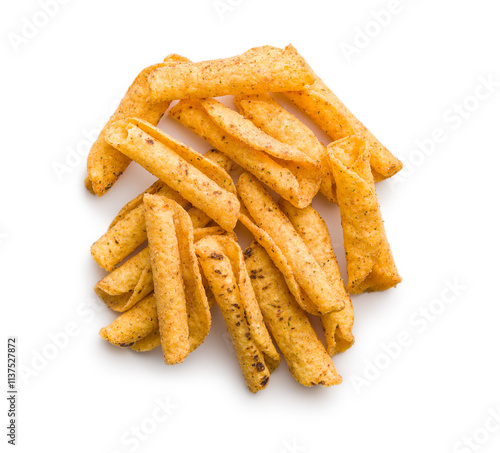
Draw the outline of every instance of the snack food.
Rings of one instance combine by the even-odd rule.
[[[242,253],[238,244],[230,238],[222,236],[209,236],[199,241],[196,245],[196,251],[204,274],[207,279],[213,294],[223,316],[247,385],[250,391],[254,393],[266,387],[268,383],[271,371],[278,366],[280,358],[274,346],[264,323],[261,312],[257,303],[244,262]]]
[[[146,239],[146,228],[144,216],[143,197],[145,193],[162,195],[175,201],[185,208],[190,204],[175,191],[159,180],[154,183],[144,192],[139,195],[124,206],[110,224],[107,232],[91,246],[91,253],[97,263],[106,270],[110,271],[127,256],[143,243]],[[216,164],[227,172],[235,170],[235,164],[215,148],[204,153],[204,157]],[[194,228],[205,227],[211,220],[204,212],[194,207],[190,207],[189,212]],[[234,190],[229,184],[229,189]]]
[[[110,309],[122,313],[99,334],[110,343],[142,353],[161,346],[166,364],[179,364],[204,341],[211,327],[210,306],[219,305],[247,386],[254,393],[264,389],[281,359],[272,338],[277,342],[296,381],[305,386],[332,386],[343,382],[330,357],[352,347],[354,312],[349,292],[381,291],[395,286],[401,281],[385,233],[374,183],[399,171],[401,163],[357,120],[316,75],[291,45],[284,50],[265,45],[233,58],[196,63],[172,54],[168,62],[145,69],[129,90],[119,109],[107,124],[90,153],[87,187],[102,196],[132,159],[160,179],[124,206],[113,220],[105,234],[92,245],[91,252],[97,264],[111,272],[97,283],[94,290]],[[348,285],[344,285],[327,225],[311,203],[318,191],[339,205],[347,263]],[[172,99],[181,99],[168,114],[216,147],[202,155],[155,126]],[[325,147],[304,123],[283,108],[270,93],[285,90],[284,94],[318,123],[335,141]],[[239,219],[255,239],[243,253],[234,229]],[[320,316],[327,347],[320,341],[309,315]],[[233,94],[237,112],[212,97],[224,94]],[[277,192],[277,200],[263,185]]]
[[[147,246],[139,252],[98,282],[94,288],[95,292],[106,304],[111,309],[115,311],[122,312],[126,311],[147,295],[153,291],[153,277],[150,263],[149,248]],[[195,228],[193,233],[195,242],[204,236],[224,234],[224,230],[220,227],[216,226],[211,227]],[[208,223],[211,219],[198,218],[198,209],[192,208],[187,212],[191,218],[193,226],[197,226],[199,221]]]
[[[253,288],[267,326],[283,355],[294,378],[301,384],[305,386],[321,385],[328,386],[340,384],[342,379],[338,374],[329,355],[318,338],[306,314],[297,304],[295,299],[289,291],[284,278],[263,247],[254,241],[244,252],[245,263],[248,270]]]
[[[300,207],[308,206],[319,189],[321,181],[321,170],[317,162],[298,150],[275,139],[259,129],[251,122],[233,110],[212,99],[203,100],[182,100],[168,112],[172,117],[206,140],[240,166],[254,175],[262,182],[285,198]]]
[[[367,291],[382,291],[395,286],[401,281],[387,239],[378,201],[370,165],[370,148],[362,136],[353,136],[330,144],[328,148],[333,174],[336,182],[337,200],[340,209],[348,274],[348,281],[347,288],[350,293],[357,294]],[[346,164],[341,161],[339,156],[350,156],[356,160]]]
[[[144,201],[149,248],[162,348],[166,364],[173,364],[182,362],[188,354],[199,346],[204,340],[210,328],[211,318],[208,303],[202,283],[201,276],[194,249],[194,238],[192,222],[184,209],[173,201],[157,195],[145,194]]]
[[[285,257],[288,264],[292,270],[296,281],[310,299],[310,305],[301,307],[311,311],[311,303],[314,310],[312,314],[323,314],[343,308],[344,304],[342,297],[336,290],[308,248],[285,215],[260,183],[249,173],[245,173],[240,176],[237,186],[238,193],[242,202],[256,225],[263,230],[267,232]]]
[[[402,164],[347,108],[326,85],[309,67],[310,72],[315,76],[315,84],[298,91],[288,91],[284,93],[293,103],[307,114],[335,141],[351,135],[360,134],[365,138],[371,151],[371,165],[375,173],[375,180],[381,180],[387,178],[401,170]],[[295,48],[289,44],[286,49],[299,55]]]
[[[332,244],[327,225],[316,210],[309,206],[303,209],[296,208],[285,200],[280,200],[279,205],[326,274],[334,286],[337,292],[344,302],[344,306],[341,310],[335,311],[322,315],[321,318],[327,349],[330,355],[334,355],[351,347],[354,342],[354,338],[352,334],[352,328],[354,320],[354,312],[352,303],[344,285]]]
[[[144,69],[136,78],[128,90],[117,109],[101,132],[90,150],[88,158],[88,176],[85,182],[87,189],[99,196],[104,195],[125,170],[130,162],[129,158],[107,143],[104,138],[108,128],[113,122],[130,117],[137,117],[156,125],[169,106],[170,101],[153,104],[148,101],[148,75],[153,71],[166,65],[190,61],[179,55],[171,54],[165,58],[164,63],[157,64]]]
[[[144,192],[122,208],[109,227],[105,234],[94,243],[91,248],[91,253],[94,259],[100,266],[109,271],[113,270],[115,266],[141,245],[146,239],[146,233],[144,211],[142,201],[144,194],[156,194],[168,197],[185,207],[190,204],[175,191],[160,181],[157,181]]]
[[[127,310],[153,291],[153,280],[149,258],[149,249],[146,247],[98,282],[94,289],[98,296],[113,310],[122,312]],[[169,197],[184,207],[188,204],[185,200],[158,179],[152,186],[125,205],[111,223],[109,230],[118,230],[120,236],[131,237],[126,242],[139,246],[147,239],[146,226],[144,214],[143,197],[145,193],[152,194],[159,194]],[[113,267],[126,256],[120,243],[108,232],[97,243],[106,244],[105,248],[95,249],[95,244],[91,249],[92,254],[98,263],[103,262],[103,250],[108,252],[107,267]],[[204,212],[195,207],[191,207],[188,212],[193,224],[195,241],[206,235],[214,235],[223,233],[219,227],[204,228],[211,220]],[[211,149],[203,156],[227,171],[235,170],[235,164],[217,150]],[[140,222],[121,221],[128,217],[131,212],[135,213],[129,217],[136,218],[136,213],[142,218]],[[127,252],[135,250],[131,245]]]
[[[251,95],[236,96],[234,102],[239,112],[252,122],[260,129],[272,137],[297,149],[307,155],[321,166],[321,179],[320,192],[324,194],[330,202],[336,202],[335,195],[334,182],[330,172],[327,152],[325,147],[308,127],[296,117],[287,111],[269,94],[257,94]]]
[[[161,345],[161,341],[160,334],[159,330],[155,330],[142,339],[130,346],[131,349],[138,352],[145,352],[150,351],[157,347]]]
[[[156,309],[155,296],[151,294],[114,320],[110,325],[100,330],[100,334],[102,338],[115,345],[121,347],[128,347],[148,336],[152,332],[158,328],[158,319]]]
[[[149,95],[151,102],[159,102],[179,99],[204,98],[233,94],[241,94],[260,93],[301,89],[314,82],[314,75],[309,71],[305,62],[297,53],[269,46],[264,46],[251,49],[239,56],[224,59],[182,64],[177,67],[172,66],[158,68],[152,71],[149,76]]]
[[[171,188],[180,193],[183,197],[208,215],[227,231],[231,231],[235,226],[239,212],[239,202],[232,191],[234,186],[230,177],[227,173],[215,164],[187,146],[169,136],[159,129],[141,120],[131,118],[113,123],[109,128],[106,135],[107,142],[111,144],[151,172]]]
[[[135,305],[137,302],[153,292],[153,279],[151,273],[151,268],[149,258],[149,249],[145,248],[124,263],[102,279],[95,285],[94,290],[99,297],[104,301],[109,308],[115,311],[122,312],[126,311]]]

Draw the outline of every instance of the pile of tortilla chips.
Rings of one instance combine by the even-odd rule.
[[[144,352],[160,347],[166,364],[178,364],[203,343],[211,328],[211,307],[217,304],[223,317],[248,389],[254,393],[266,387],[282,356],[295,380],[305,386],[340,384],[341,380],[331,357],[352,347],[354,312],[349,294],[387,290],[401,282],[384,228],[375,183],[392,176],[402,168],[401,162],[346,108],[291,45],[283,49],[267,46],[254,48],[236,57],[195,63],[172,53],[161,63],[146,68],[139,74],[91,149],[88,160],[88,177],[84,183],[91,193],[104,196],[133,160],[159,179],[121,209],[105,233],[91,247],[92,258],[110,273],[97,283],[94,290],[106,305],[120,315],[99,334],[112,345]],[[347,282],[343,281],[327,225],[310,203],[319,192],[340,212],[347,269]],[[156,127],[164,112],[208,142],[214,149],[202,154]],[[332,139],[325,146],[305,123],[281,106],[275,94],[280,92],[306,114]],[[253,242],[242,251],[234,230],[239,220],[253,236]],[[234,95],[235,111],[213,98],[225,95]],[[317,315],[323,327],[323,341],[310,322]]]

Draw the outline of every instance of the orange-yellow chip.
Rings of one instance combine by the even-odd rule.
[[[312,327],[307,315],[298,305],[290,292],[282,275],[263,247],[254,241],[244,252],[246,266],[248,270],[254,291],[266,323],[275,341],[282,352],[292,374],[299,383],[306,386],[319,385],[329,386],[339,384],[343,379],[338,375],[331,359]]]
[[[296,148],[321,165],[322,178],[320,188],[320,192],[324,194],[330,202],[335,202],[335,193],[333,180],[329,167],[328,157],[326,148],[318,139],[310,129],[296,117],[283,108],[268,94],[257,94],[255,95],[239,96],[235,98],[234,102],[240,113],[250,120],[259,128],[267,134],[284,143]]]
[[[334,286],[337,292],[344,302],[344,308],[321,316],[322,323],[328,352],[332,355],[346,350],[351,347],[354,342],[352,331],[354,316],[353,305],[345,288],[333,248],[329,232],[326,224],[318,212],[310,206],[303,209],[296,208],[284,200],[280,200],[279,205],[316,259]]]
[[[229,58],[192,63],[180,64],[177,68],[173,66],[158,68],[151,72],[149,76],[149,95],[152,102],[159,102],[178,99],[203,98],[233,94],[243,94],[273,92],[302,89],[306,86],[314,82],[314,76],[309,70],[307,65],[297,53],[269,46],[264,46],[251,49],[241,55]]]
[[[209,236],[200,240],[196,245],[196,252],[199,258],[202,269],[215,299],[222,313],[247,385],[250,391],[254,393],[266,387],[269,380],[270,373],[279,363],[280,358],[273,344],[266,327],[247,272],[240,247],[233,239],[223,236]]]
[[[158,329],[158,319],[156,311],[156,305],[154,295],[152,294],[142,300],[133,307],[118,317],[108,326],[100,330],[101,337],[113,344],[120,347],[128,347],[148,336],[152,332]]]
[[[91,254],[94,259],[100,266],[109,271],[113,270],[117,264],[118,264],[131,253],[135,251],[146,239],[146,230],[143,205],[142,201],[144,194],[158,194],[172,199],[184,207],[187,207],[189,203],[175,191],[160,181],[157,181],[144,192],[122,208],[111,224],[108,230],[91,246]]]
[[[347,108],[326,85],[320,78],[315,75],[316,79],[313,85],[298,91],[288,91],[284,93],[290,100],[306,113],[335,141],[351,135],[360,134],[365,138],[371,149],[371,164],[376,176],[376,180],[384,179],[389,177],[401,170],[402,164]],[[297,51],[290,45],[286,49],[299,55]],[[308,69],[314,74],[311,68]]]
[[[211,318],[207,299],[204,290],[194,248],[194,231],[191,220],[183,208],[171,200],[157,195],[145,194],[144,203],[150,256],[163,354],[167,364],[181,363],[186,356],[203,342],[210,328]]]
[[[93,193],[102,196],[114,183],[125,170],[130,162],[129,158],[107,143],[104,138],[108,127],[115,121],[129,117],[137,117],[156,125],[169,106],[170,101],[153,104],[148,101],[148,77],[151,72],[167,65],[190,61],[181,56],[173,54],[165,58],[165,62],[145,68],[133,82],[117,109],[101,132],[89,153],[88,160],[88,177],[85,182],[85,186]]]
[[[350,293],[357,294],[367,291],[382,291],[395,286],[401,281],[387,239],[370,166],[370,149],[363,138],[358,136],[329,144],[328,149],[333,173],[336,183],[337,199],[341,215],[348,275],[348,281],[347,288]],[[351,156],[357,153],[357,157],[350,166],[341,161],[342,156]]]
[[[245,173],[240,176],[237,186],[238,193],[243,204],[248,211],[255,224],[269,235],[280,250],[293,274],[295,280],[309,298],[309,303],[304,303],[303,297],[298,298],[298,302],[303,309],[314,314],[325,314],[343,308],[344,302],[323,270],[313,255],[285,215],[262,185],[249,173]],[[292,292],[296,297],[296,289],[291,287]],[[241,215],[239,219],[246,220]],[[261,235],[257,235],[257,241]]]
[[[281,142],[263,132],[237,112],[212,99],[203,100],[182,100],[168,112],[175,119],[209,142],[233,161],[252,174],[263,183],[295,205],[303,207],[311,203],[312,199],[319,189],[321,181],[321,169],[318,163],[304,153],[289,145]]]
[[[155,175],[171,188],[178,192],[193,205],[203,211],[229,232],[236,224],[239,213],[239,203],[234,193],[234,185],[229,175],[224,170],[189,147],[169,136],[159,129],[141,120],[130,118],[113,123],[109,128],[106,135],[106,140]]]

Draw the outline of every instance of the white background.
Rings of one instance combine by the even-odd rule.
[[[12,45],[13,33],[22,36],[24,24],[42,11],[36,0],[4,4],[0,20],[2,40],[1,103],[1,216],[2,342],[9,334],[19,337],[18,451],[87,452],[300,452],[468,452],[465,435],[480,452],[498,452],[500,437],[487,413],[500,411],[498,256],[499,251],[498,190],[500,95],[500,10],[497,1],[403,0],[387,25],[375,26],[373,14],[389,7],[390,1],[233,1],[234,7],[218,14],[213,0],[185,1],[69,1],[20,45]],[[83,187],[87,163],[70,150],[87,150],[86,134],[95,133],[140,70],[174,52],[198,60],[232,56],[258,45],[284,46],[291,42],[348,107],[407,165],[397,180],[379,183],[378,192],[388,235],[403,281],[395,290],[353,297],[356,315],[354,347],[333,360],[345,382],[333,388],[302,388],[291,377],[284,362],[273,375],[267,388],[255,396],[246,389],[234,353],[225,341],[225,325],[214,308],[212,332],[202,346],[177,367],[164,366],[159,350],[144,355],[112,347],[99,337],[98,331],[116,316],[96,301],[92,287],[105,273],[92,261],[88,247],[103,233],[119,208],[155,180],[134,164],[104,198],[92,197]],[[345,267],[337,208],[318,198],[314,204],[327,219],[341,266]],[[162,127],[204,153],[210,146],[171,122],[162,121]],[[427,155],[418,150],[418,141],[429,140],[437,127],[446,137]],[[411,344],[396,350],[389,362],[383,346],[396,342],[401,331],[407,332]],[[150,423],[152,415],[160,411],[157,401],[168,399],[174,407],[164,421]],[[439,301],[448,284],[458,281],[461,287],[446,305]],[[474,97],[481,78],[497,81],[490,91],[478,91],[482,101]],[[363,48],[348,58],[340,46],[353,45],[356,35]],[[134,443],[131,428],[142,425],[148,437]],[[423,315],[430,303],[438,315],[425,322]],[[360,42],[360,31],[367,28],[372,36]],[[464,119],[452,110],[465,103]],[[8,423],[3,403],[2,426]],[[56,167],[68,170],[58,176]]]

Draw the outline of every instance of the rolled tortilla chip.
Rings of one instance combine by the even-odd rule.
[[[150,66],[142,71],[134,81],[128,90],[117,109],[101,132],[89,153],[88,160],[88,177],[85,182],[85,186],[94,194],[100,196],[104,195],[126,169],[130,162],[129,158],[107,143],[104,138],[108,128],[113,122],[130,117],[137,117],[156,125],[169,106],[170,101],[153,104],[148,101],[148,75],[155,70],[170,64],[190,61],[182,57],[174,54],[168,56],[163,63]]]
[[[210,328],[211,318],[207,299],[203,287],[200,270],[195,253],[194,244],[194,231],[191,220],[183,208],[171,200],[157,195],[145,194],[144,199],[150,256],[163,354],[167,364],[181,363],[186,356],[203,342]]]
[[[333,248],[329,232],[326,224],[318,212],[310,206],[303,209],[296,208],[285,200],[280,200],[279,205],[316,259],[323,269],[341,298],[344,302],[344,308],[321,316],[321,320],[325,337],[327,350],[331,356],[350,348],[354,342],[354,338],[352,334],[352,328],[354,320],[354,313],[352,303],[344,285],[340,271]]]
[[[115,217],[110,224],[108,228],[109,229],[115,225],[121,220],[126,217],[129,213],[140,205],[142,205],[143,199],[143,195],[146,193],[154,194],[158,192],[161,188],[166,187],[170,190],[177,195],[179,195],[159,180],[157,180],[149,187],[143,192],[138,195],[133,199],[123,206]],[[179,197],[179,201],[183,198]]]
[[[128,310],[140,300],[153,291],[153,280],[149,258],[149,250],[147,247],[120,266],[96,284],[94,290],[111,309],[121,312]],[[188,204],[183,198],[163,183],[158,180],[144,192],[132,200],[123,207],[110,225],[110,230],[131,212],[137,210],[144,214],[143,198],[144,193],[155,194],[160,194],[172,199],[184,207]],[[206,235],[223,234],[219,227],[202,228],[212,221],[204,212],[192,206],[188,212],[195,229],[194,234],[195,242]],[[146,228],[145,217],[142,222],[122,222],[119,227],[120,235],[124,236],[126,231],[133,237],[137,238],[142,237],[146,239]],[[219,151],[213,149],[205,153],[205,157],[220,166],[227,171],[234,170],[235,164]],[[120,246],[111,240],[107,246],[112,250]],[[111,255],[115,256],[114,261],[122,257],[113,251]]]
[[[148,335],[146,337],[130,346],[130,348],[138,352],[145,352],[150,351],[161,345],[161,341],[160,334],[159,330],[155,330]]]
[[[269,136],[255,126],[251,121],[247,120],[241,115],[213,99],[205,100],[182,100],[168,112],[172,117],[206,140],[240,166],[251,173],[263,183],[297,206],[307,206],[319,189],[321,181],[321,170],[318,164],[304,153]]]
[[[386,235],[372,175],[370,168],[370,148],[362,137],[357,136],[330,144],[328,148],[333,174],[336,182],[337,198],[340,210],[346,256],[348,279],[347,289],[350,293],[357,294],[370,291],[382,291],[397,285],[401,280],[394,261]],[[354,147],[357,151],[358,156],[352,165],[348,166],[341,161],[339,156],[346,156],[346,147]],[[353,155],[352,151],[348,151],[347,155]]]
[[[236,171],[239,169],[239,166],[223,153],[216,149],[209,149],[204,155],[204,157],[210,160],[226,171],[228,173]]]
[[[146,248],[128,260],[97,283],[94,289],[96,293],[106,304],[111,309],[119,312],[123,312],[128,310],[153,291],[153,280],[151,270],[148,248]]]
[[[148,336],[152,332],[158,329],[158,320],[154,295],[152,294],[142,300],[133,307],[118,317],[108,326],[100,330],[100,334],[102,338],[117,346],[124,347],[128,347]]]
[[[109,128],[106,135],[107,141],[151,172],[199,209],[203,211],[225,229],[231,231],[235,226],[239,212],[239,203],[233,192],[234,186],[229,175],[215,164],[187,146],[169,136],[162,131],[141,120],[131,118],[113,123]]]
[[[251,49],[243,54],[230,58],[183,64],[170,67],[157,68],[149,74],[149,97],[152,102],[158,102],[181,99],[216,97],[231,94],[244,94],[287,91],[288,90],[299,90],[314,82],[314,76],[310,71],[303,59],[295,52],[267,46]]]
[[[175,201],[186,209],[188,203],[179,194],[159,180],[142,193],[125,205],[119,212],[110,225],[107,232],[92,246],[91,252],[96,262],[107,270],[111,270],[129,254],[131,253],[146,240],[146,228],[144,216],[144,209],[142,203],[144,193],[163,195]],[[234,163],[217,150],[213,149],[203,155],[208,159],[227,171],[234,169]],[[197,208],[192,207],[189,212],[194,228],[205,227],[212,220],[205,213]]]
[[[300,236],[295,230],[293,226],[263,186],[248,173],[244,173],[240,176],[237,186],[238,193],[244,206],[248,211],[256,225],[266,231],[284,255],[288,264],[291,268],[298,284],[309,297],[314,309],[314,314],[325,314],[335,310],[343,309],[344,302],[327,276]],[[301,306],[306,310],[310,310],[310,306]],[[297,300],[300,305],[302,300]]]
[[[240,215],[240,220],[245,227],[249,230],[256,240],[267,252],[271,257],[275,264],[282,273],[289,288],[299,304],[306,312],[319,315],[317,308],[306,293],[299,285],[294,275],[293,270],[282,251],[268,233],[264,230],[256,225],[250,217],[250,214],[241,212]]]
[[[275,265],[263,247],[254,241],[244,252],[245,262],[257,300],[261,309],[265,322],[284,357],[294,378],[301,384],[305,386],[321,385],[328,386],[339,384],[343,379],[338,375],[331,359],[313,328],[305,312],[298,306],[281,273]]]
[[[96,293],[106,304],[111,309],[119,312],[123,312],[129,309],[146,296],[153,292],[154,286],[149,254],[149,247],[145,248],[128,260],[97,283],[94,289]],[[221,227],[213,226],[214,227],[194,228],[194,241],[196,242],[203,237],[210,235],[222,235],[225,231]],[[188,212],[192,220],[192,211],[198,209],[192,207]],[[197,219],[193,220],[193,227]]]
[[[307,114],[335,141],[350,135],[361,134],[366,140],[371,151],[370,163],[376,175],[376,180],[388,178],[401,170],[402,164],[347,108],[326,85],[317,75],[314,84],[302,90],[296,91],[291,90],[284,93],[294,104]],[[286,49],[299,55],[297,51],[290,45]],[[309,71],[314,74],[310,66]]]
[[[310,129],[296,117],[283,108],[268,94],[257,94],[259,95],[236,96],[234,101],[239,112],[255,124],[258,128],[262,130],[267,134],[283,143],[293,146],[321,165],[322,178],[320,188],[320,192],[327,197],[328,201],[335,202],[335,197],[334,182],[329,169],[328,155],[325,146],[321,143]]]
[[[201,266],[223,316],[247,385],[250,391],[254,393],[266,387],[269,380],[271,369],[278,365],[280,359],[265,325],[244,263],[243,256],[238,244],[230,238],[222,236],[209,236],[199,241],[196,245],[196,252],[199,258]]]
[[[228,173],[236,170],[238,166],[222,153],[216,149],[211,149],[204,154],[204,157],[217,165]],[[189,211],[189,214],[195,228],[207,225],[207,224],[213,220],[204,212],[196,207],[192,207]]]
[[[176,192],[161,181],[157,181],[144,192],[122,208],[111,224],[107,232],[92,245],[91,250],[91,254],[94,259],[100,266],[109,271],[113,270],[115,266],[141,245],[147,239],[144,212],[142,200],[145,193],[162,195],[172,199],[184,207],[187,207],[189,203]]]
[[[265,133],[244,117],[221,103],[213,99],[205,99],[200,101],[212,120],[229,134],[251,147],[266,154],[283,165],[288,170],[279,177],[288,179],[296,185],[293,191],[286,191],[282,196],[298,207],[304,207],[310,204],[319,189],[321,181],[321,172],[320,163],[315,159],[291,145],[282,142]]]
[[[150,251],[150,255],[154,284],[157,295],[157,310],[159,321],[161,342],[165,363],[174,364],[182,362],[189,353],[189,334],[187,310],[178,240],[174,220],[174,213],[166,207],[162,200],[149,199],[150,196],[145,196],[144,201]]]

